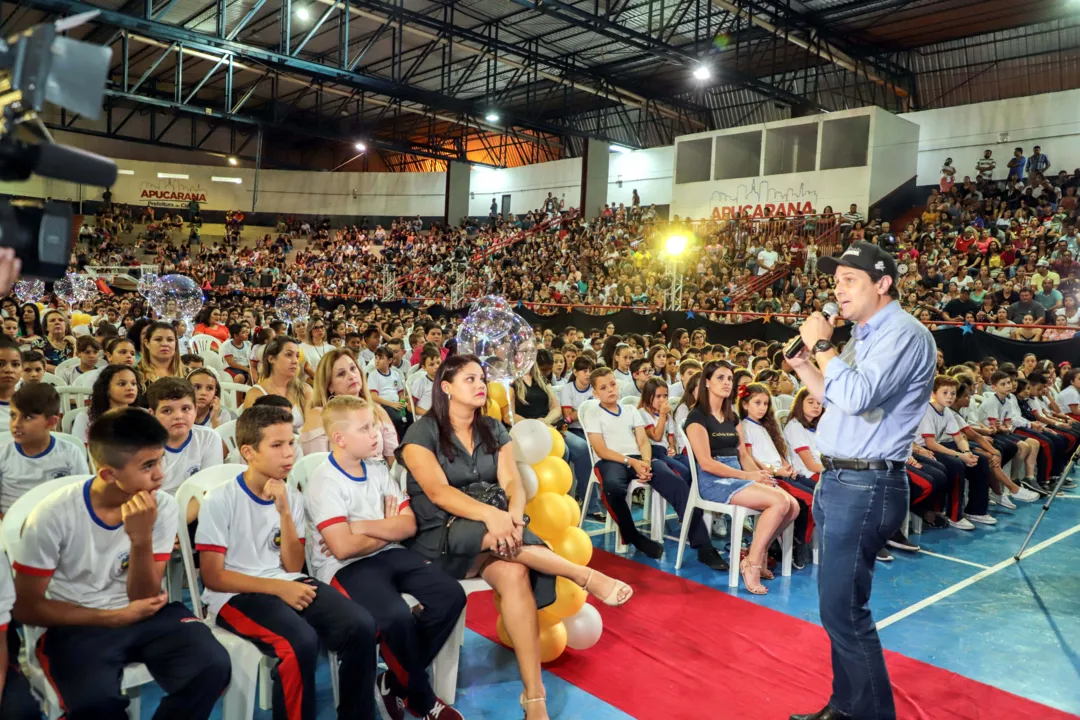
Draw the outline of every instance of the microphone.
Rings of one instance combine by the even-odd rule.
[[[784,356],[789,359],[794,357],[800,353],[804,347],[804,343],[802,339],[801,335],[796,335],[784,346]],[[822,313],[830,322],[836,317],[840,315],[840,310],[837,304],[831,302],[824,305],[822,309]]]

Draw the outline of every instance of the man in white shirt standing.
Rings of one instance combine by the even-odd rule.
[[[139,409],[110,410],[95,422],[89,433],[89,450],[99,471],[93,479],[64,487],[49,495],[31,512],[14,553],[16,599],[14,617],[22,623],[47,628],[36,649],[69,720],[113,720],[125,718],[128,700],[121,691],[123,668],[129,662],[143,662],[166,693],[154,715],[159,720],[205,720],[230,682],[231,662],[227,652],[181,602],[169,603],[161,588],[165,565],[170,556],[178,528],[178,511],[175,501],[160,489],[163,478],[161,460],[167,435],[160,423]]]
[[[758,266],[757,275],[765,275],[772,271],[775,267],[778,260],[778,254],[774,249],[772,241],[770,240],[765,243],[764,248],[757,255],[757,262]]]

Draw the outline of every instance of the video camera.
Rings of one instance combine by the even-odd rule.
[[[90,12],[64,19],[54,24],[42,24],[0,41],[0,179],[8,181],[26,180],[33,174],[64,181],[107,188],[116,182],[117,168],[113,161],[92,153],[54,143],[39,115],[46,101],[91,119],[100,116],[111,55],[109,48],[63,37],[62,33],[87,21],[98,13]],[[0,200],[0,245],[13,248],[22,263],[23,275],[56,281],[65,275],[69,263],[74,233],[72,209],[68,203],[48,200]],[[20,129],[36,135],[37,143],[28,143],[15,137]]]

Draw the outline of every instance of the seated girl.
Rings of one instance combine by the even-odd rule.
[[[190,372],[187,377],[188,381],[192,383],[196,396],[196,412],[195,425],[216,429],[221,425],[236,419],[236,414],[221,405],[221,389],[217,377],[212,370],[205,368],[199,368]]]
[[[735,414],[731,398],[734,382],[732,366],[725,361],[709,361],[701,373],[696,402],[686,421],[685,432],[698,466],[699,493],[704,499],[714,502],[737,505],[760,511],[748,555],[739,564],[746,588],[753,594],[764,594],[768,591],[759,581],[772,575],[765,569],[767,548],[799,514],[798,504],[789,494],[779,488],[771,472],[758,465],[744,439],[743,425]],[[732,548],[732,558],[742,549]]]
[[[80,413],[73,422],[71,434],[86,444],[88,440],[88,428],[106,412],[113,409],[128,407],[136,404],[140,391],[134,369],[126,365],[114,364],[101,369],[94,383],[88,412]]]
[[[638,406],[639,411],[645,423],[645,433],[653,447],[653,457],[663,462],[689,485],[691,478],[687,458],[677,451],[675,443],[675,427],[668,398],[668,385],[663,379],[653,377],[649,379],[643,387]]]
[[[784,438],[789,450],[788,458],[798,478],[807,478],[816,486],[820,473],[824,469],[820,459],[820,453],[816,446],[816,427],[823,413],[822,403],[808,393],[807,388],[801,388],[796,394],[792,402],[789,418],[784,427]],[[806,551],[811,544],[814,524],[812,512],[813,498],[813,489],[806,498],[806,491],[796,484],[791,482],[785,489],[808,508],[805,527],[800,527],[803,516],[800,511],[800,518],[796,523],[796,538],[802,541],[795,546],[794,561],[797,567],[804,567]]]

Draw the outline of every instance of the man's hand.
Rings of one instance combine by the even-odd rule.
[[[16,257],[14,249],[10,248],[0,248],[0,295],[6,295],[18,279],[21,271],[21,260]]]
[[[287,495],[287,487],[286,483],[279,479],[269,479],[264,487],[264,491],[267,496],[274,501],[275,508],[279,513],[287,513],[289,509]]]
[[[812,349],[817,342],[822,339],[829,340],[832,336],[834,328],[828,319],[821,312],[814,312],[806,319],[800,327],[800,334],[807,350]]]
[[[113,622],[113,627],[124,627],[134,624],[152,616],[167,603],[168,597],[166,593],[162,593],[154,597],[146,598],[130,602],[127,606],[116,611]]]
[[[906,463],[917,469],[921,469],[922,465],[914,459],[914,454],[907,459]]]
[[[392,496],[384,496],[384,518],[391,518],[400,515],[400,507],[398,501]]]
[[[129,537],[132,545],[152,543],[153,529],[156,518],[157,505],[155,496],[146,491],[140,491],[121,506],[121,515],[125,531]]]
[[[812,366],[812,362],[810,349],[807,347],[803,347],[794,357],[786,358],[788,362],[796,372],[803,368]]]
[[[275,594],[294,610],[302,611],[308,607],[313,601],[316,595],[316,590],[313,586],[297,581],[285,580],[287,581],[281,581]]]

